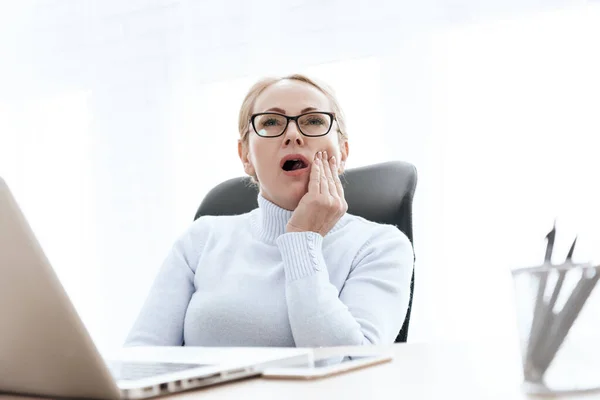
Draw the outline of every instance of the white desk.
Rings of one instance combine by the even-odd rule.
[[[391,349],[395,355],[395,361],[316,381],[289,381],[255,378],[192,391],[162,398],[180,400],[201,399],[205,400],[248,399],[304,400],[325,398],[329,400],[338,399],[405,399],[409,400],[424,399],[529,399],[520,390],[520,363],[518,350],[512,346],[491,343],[485,344],[447,344],[396,344]],[[600,392],[585,396],[562,397],[559,399],[600,399]],[[330,354],[343,354],[345,350],[341,348],[319,349],[320,352]],[[0,396],[0,400],[23,400],[28,398],[12,396]],[[537,400],[541,397],[530,397]]]
[[[170,397],[180,399],[263,399],[302,400],[323,398],[332,399],[363,399],[367,400],[386,399],[529,399],[520,389],[521,377],[518,349],[511,346],[498,346],[491,344],[463,344],[395,344],[391,349],[395,355],[395,361],[316,381],[288,381],[257,379],[248,380],[178,395]],[[561,397],[561,399],[600,399],[600,392],[592,395],[582,396]],[[322,349],[321,352],[329,354],[344,354],[344,349]],[[534,400],[543,398],[531,396]]]

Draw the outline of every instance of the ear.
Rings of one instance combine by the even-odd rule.
[[[340,174],[344,173],[346,160],[349,154],[349,145],[348,140],[344,140],[343,143],[340,143],[340,155],[341,157],[340,164],[338,172]]]
[[[255,170],[252,164],[251,158],[249,156],[248,146],[244,145],[243,141],[240,139],[238,142],[238,154],[243,165],[246,174],[252,177],[256,176]]]

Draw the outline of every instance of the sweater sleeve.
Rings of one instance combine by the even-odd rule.
[[[154,281],[138,316],[125,342],[125,346],[183,346],[184,318],[191,298],[195,290],[194,281],[195,269],[199,255],[198,249],[197,235],[191,230],[176,241],[161,267]]]
[[[303,347],[338,346],[393,343],[404,321],[408,307],[410,294],[410,283],[414,261],[412,246],[407,237],[395,227],[383,225],[360,250],[355,258],[349,274],[340,292],[330,282],[327,268],[322,252],[323,237],[319,233],[309,232],[285,233],[276,240],[283,258],[286,280],[286,296],[289,319],[296,346]]]

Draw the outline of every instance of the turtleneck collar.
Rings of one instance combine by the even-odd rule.
[[[259,194],[257,200],[259,208],[255,210],[252,222],[255,232],[261,240],[271,243],[275,241],[278,237],[286,232],[286,226],[294,211],[287,210],[280,207]],[[340,220],[329,233],[336,231],[341,227],[344,216]]]

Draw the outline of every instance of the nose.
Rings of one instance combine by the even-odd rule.
[[[299,132],[296,121],[290,121],[287,127],[286,131],[284,135],[284,145],[287,146],[294,142],[295,144],[300,146],[304,144],[304,139],[303,135]]]

